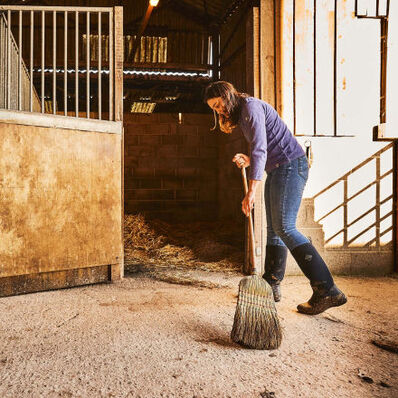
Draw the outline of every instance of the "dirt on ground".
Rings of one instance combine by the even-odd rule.
[[[348,304],[313,317],[297,313],[295,307],[310,296],[309,284],[304,277],[287,277],[283,283],[283,299],[277,306],[284,332],[283,343],[277,351],[262,351],[246,349],[231,342],[229,337],[235,310],[238,284],[241,276],[236,273],[177,270],[157,272],[143,269],[114,284],[104,284],[4,298],[0,298],[0,398],[49,397],[139,397],[144,398],[167,397],[296,398],[343,398],[398,397],[398,354],[379,347],[373,343],[387,342],[393,349],[398,339],[398,278],[335,278],[348,297]]]

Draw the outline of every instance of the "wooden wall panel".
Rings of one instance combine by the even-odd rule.
[[[20,125],[9,123],[0,123],[0,168],[3,172],[0,178],[1,191],[0,200],[1,217],[0,230],[0,277],[39,273],[122,263],[121,216],[121,135]]]

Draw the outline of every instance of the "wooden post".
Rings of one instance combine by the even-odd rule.
[[[119,7],[114,7],[114,56],[114,99],[115,121],[119,121],[123,120],[123,7],[117,6]]]
[[[247,78],[246,85],[247,92],[253,96],[264,100],[277,109],[278,89],[280,93],[280,81],[276,79],[275,70],[275,65],[277,58],[277,54],[280,58],[280,50],[276,51],[280,40],[280,35],[275,33],[277,26],[280,26],[278,20],[280,12],[276,10],[280,8],[280,1],[270,0],[260,0],[259,7],[253,7],[248,13],[246,24],[246,74]],[[255,200],[254,217],[255,253],[255,261],[261,262],[255,267],[264,271],[265,252],[266,240],[266,218],[264,196],[264,177],[263,181],[257,191]],[[250,269],[248,256],[246,254],[245,267],[244,272],[246,273]]]
[[[114,30],[114,97],[110,100],[114,100],[115,121],[123,121],[123,47],[123,7],[118,6],[114,8],[114,24],[113,22]],[[124,130],[122,127],[121,140],[121,232],[121,239],[124,243],[123,235],[124,229]],[[124,251],[122,248],[121,256],[119,264],[112,265],[111,280],[116,280],[124,277]]]

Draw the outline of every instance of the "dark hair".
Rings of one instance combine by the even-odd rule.
[[[207,102],[209,99],[221,97],[224,103],[228,116],[219,115],[220,121],[220,126],[221,130],[228,133],[232,132],[232,129],[238,124],[242,102],[244,98],[248,97],[248,94],[239,92],[236,89],[231,83],[224,81],[218,81],[211,83],[205,88],[204,97],[204,102]]]

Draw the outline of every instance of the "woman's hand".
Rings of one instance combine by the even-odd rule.
[[[234,162],[238,168],[246,167],[250,166],[250,159],[247,155],[240,153],[238,153],[233,157],[232,162]]]
[[[255,191],[249,190],[247,194],[245,196],[242,202],[242,212],[248,217],[250,213],[253,208],[255,199]]]

